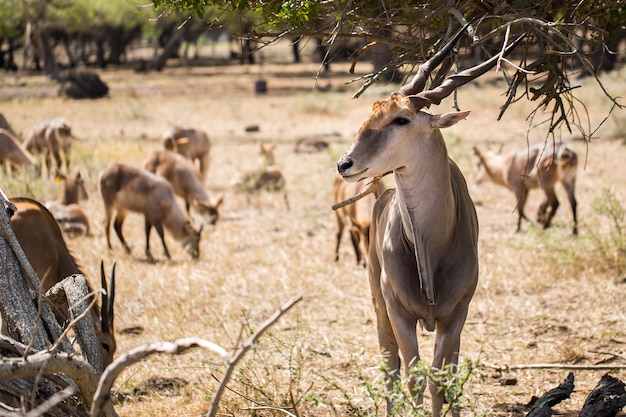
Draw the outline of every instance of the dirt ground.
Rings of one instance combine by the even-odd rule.
[[[348,64],[337,64],[314,83],[318,65],[314,63],[292,64],[268,59],[264,66],[173,67],[158,73],[137,74],[130,70],[111,69],[100,73],[111,89],[109,98],[93,101],[73,101],[56,97],[56,85],[40,76],[4,75],[0,78],[0,111],[23,136],[36,123],[48,117],[65,116],[80,139],[73,145],[72,164],[88,178],[89,200],[82,202],[92,221],[93,236],[66,239],[90,279],[97,278],[100,258],[109,266],[116,259],[119,276],[115,311],[119,355],[144,343],[194,336],[212,340],[231,352],[284,302],[300,294],[304,300],[282,318],[241,367],[223,401],[222,415],[283,415],[277,411],[260,410],[260,405],[285,406],[295,394],[299,400],[295,415],[348,415],[343,395],[328,382],[335,381],[359,406],[368,407],[361,379],[380,381],[380,362],[366,270],[357,266],[346,235],[341,248],[341,260],[334,262],[335,235],[331,193],[336,161],[347,148],[375,100],[387,97],[398,86],[377,84],[358,99],[350,98],[361,84],[346,82],[370,70],[364,63],[355,76],[347,72]],[[475,364],[475,374],[466,386],[465,415],[522,416],[529,400],[555,387],[573,371],[576,387],[570,399],[556,407],[561,416],[576,416],[589,392],[605,373],[626,380],[626,274],[609,266],[610,259],[625,257],[623,246],[602,255],[597,239],[610,236],[612,226],[593,210],[592,203],[606,187],[625,199],[624,111],[613,114],[588,145],[577,133],[559,132],[558,138],[570,142],[581,158],[577,184],[580,236],[571,237],[571,212],[562,189],[558,190],[561,205],[552,229],[544,231],[524,222],[522,232],[515,234],[515,199],[509,191],[488,183],[475,186],[472,147],[504,146],[507,151],[545,138],[541,127],[527,134],[527,116],[534,103],[521,103],[511,108],[500,122],[496,120],[504,91],[502,81],[473,83],[458,92],[460,108],[473,111],[467,119],[444,132],[450,152],[468,179],[480,222],[480,278],[462,338],[461,357]],[[151,150],[161,149],[160,134],[173,122],[204,128],[212,140],[211,163],[206,185],[212,196],[224,195],[220,222],[203,233],[200,261],[195,262],[168,236],[172,260],[164,259],[157,237],[151,237],[156,264],[145,262],[143,218],[131,214],[123,228],[134,252],[127,256],[113,235],[113,251],[106,249],[102,202],[96,184],[98,172],[114,161],[140,166]],[[129,368],[115,384],[120,415],[198,415],[206,412],[225,366],[221,360],[208,352],[196,351],[179,356],[155,356]],[[259,166],[259,143],[277,141],[276,157],[286,179],[289,210],[280,193],[247,194],[233,191],[228,185],[243,172]],[[45,200],[56,198],[61,191],[51,178],[2,172],[0,183],[9,196],[25,195]],[[610,105],[590,78],[577,81],[595,127],[605,116]],[[625,96],[624,73],[607,75],[603,80],[613,95]],[[330,147],[320,152],[296,152],[297,142],[308,139],[325,141]],[[421,353],[427,361],[432,357],[433,334],[423,331],[419,335]],[[164,389],[151,392],[144,387],[153,378],[171,378]],[[533,216],[542,194],[534,190],[527,204],[527,213]],[[266,94],[255,94],[255,82],[261,77],[268,83]],[[452,111],[450,98],[432,112]],[[331,401],[336,407],[312,399],[312,394]]]

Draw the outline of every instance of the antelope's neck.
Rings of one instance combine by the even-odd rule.
[[[436,246],[439,241],[442,245],[449,239],[455,223],[455,203],[451,183],[451,176],[448,156],[443,139],[430,144],[419,151],[419,156],[413,165],[404,167],[395,171],[395,178],[400,212],[406,236],[415,244],[416,236],[419,243],[427,241]]]
[[[78,202],[78,192],[71,192],[70,190],[66,189],[64,192],[62,200],[62,204],[66,205],[73,204],[77,204]]]

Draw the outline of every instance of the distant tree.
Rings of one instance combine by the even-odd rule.
[[[467,25],[467,35],[451,58],[459,69],[497,53],[519,36],[524,35],[524,40],[514,53],[515,64],[508,63],[504,66],[510,71],[508,96],[502,108],[501,117],[509,105],[524,97],[538,103],[537,109],[552,109],[552,117],[548,120],[550,133],[563,124],[569,129],[576,125],[585,134],[579,114],[574,109],[571,80],[580,75],[596,76],[599,70],[615,68],[618,48],[625,37],[626,5],[622,0],[571,0],[534,2],[523,0],[495,0],[487,2],[477,0],[415,1],[387,0],[383,2],[364,0],[345,0],[322,2],[309,0],[297,1],[269,0],[152,0],[158,11],[179,10],[202,16],[207,7],[233,12],[254,12],[260,17],[258,27],[250,32],[259,40],[275,39],[304,35],[324,38],[326,43],[332,43],[337,37],[362,39],[364,45],[354,60],[356,64],[363,53],[376,46],[385,45],[388,55],[387,65],[377,65],[375,71],[365,77],[364,83],[355,96],[359,96],[365,89],[388,73],[411,69],[431,56],[441,44],[461,27]],[[622,107],[595,78],[615,107]]]
[[[100,67],[110,63],[119,63],[128,45],[141,35],[143,26],[151,24],[150,17],[155,17],[154,8],[140,8],[140,0],[3,0],[0,4],[0,40],[19,40],[24,51],[24,65],[34,64],[35,69],[43,68],[46,75],[54,79],[59,79],[59,71],[54,50],[57,45],[64,47],[70,66],[75,66],[79,60],[88,60],[84,50],[92,43],[96,52],[96,62]]]

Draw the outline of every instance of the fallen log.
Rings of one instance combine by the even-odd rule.
[[[597,385],[588,396],[578,417],[615,417],[619,411],[626,406],[626,386],[622,381],[607,374],[605,374],[601,379]]]
[[[526,417],[550,417],[554,414],[553,407],[562,401],[569,398],[574,389],[574,376],[572,372],[570,372],[565,380],[557,387],[552,389],[536,400],[527,414]]]

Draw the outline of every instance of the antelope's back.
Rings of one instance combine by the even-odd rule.
[[[82,273],[66,244],[59,226],[51,213],[40,203],[35,200],[23,197],[11,198],[11,202],[16,205],[17,210],[10,220],[15,234],[31,265],[42,282],[43,286],[46,290],[69,275]]]
[[[122,164],[114,164],[103,171],[100,175],[100,187],[103,199],[107,206],[116,206],[127,210],[146,213],[148,211],[152,211],[163,206],[169,207],[174,199],[174,194],[171,186],[168,181],[146,170]]]

